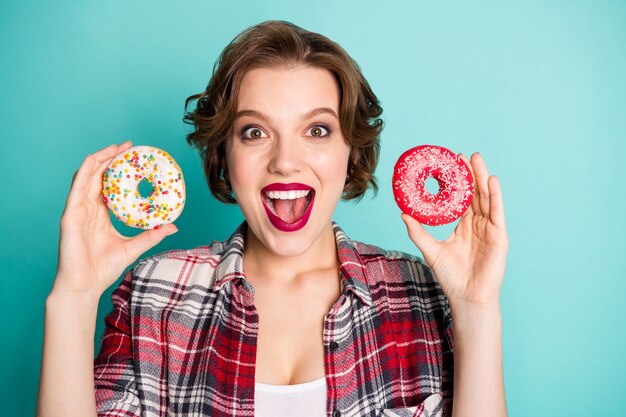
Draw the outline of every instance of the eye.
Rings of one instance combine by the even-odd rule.
[[[316,125],[309,129],[309,132],[311,132],[311,136],[316,137],[324,137],[329,135],[331,130],[327,127],[322,125]]]
[[[247,126],[242,129],[241,134],[242,139],[253,140],[268,137],[267,135],[263,136],[265,132],[261,129],[255,126]]]

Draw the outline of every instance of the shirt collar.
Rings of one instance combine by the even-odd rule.
[[[333,221],[332,223],[336,241],[340,266],[340,275],[342,282],[342,291],[349,291],[353,293],[364,303],[369,306],[371,305],[371,295],[363,262],[354,244],[340,227]],[[213,290],[218,291],[228,282],[237,279],[243,280],[246,287],[252,289],[243,272],[243,251],[248,223],[244,220],[224,244],[221,258],[215,267],[213,281]]]

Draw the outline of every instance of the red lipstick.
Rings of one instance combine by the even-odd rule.
[[[280,183],[273,183],[266,186],[262,189],[263,192],[274,191],[283,191],[306,190],[313,190],[313,188],[305,184],[297,183],[290,183],[286,184]]]
[[[291,232],[299,230],[305,226],[311,214],[314,202],[315,192],[313,188],[305,184],[297,183],[289,183],[285,184],[281,183],[273,183],[266,186],[262,189],[261,201],[269,219],[273,226],[282,231],[287,232]],[[299,219],[292,223],[288,223],[284,221],[278,216],[268,207],[264,197],[269,198],[266,193],[272,191],[297,191],[300,190],[309,190],[309,202],[303,214]]]

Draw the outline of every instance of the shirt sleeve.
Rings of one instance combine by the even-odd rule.
[[[131,290],[131,282],[134,269],[130,269],[125,275],[120,285],[112,294],[112,301],[113,309],[105,318],[105,329],[100,342],[100,351],[94,361],[94,380],[96,403],[99,417],[105,416],[128,417],[132,416],[141,417],[141,409],[134,373],[129,302]]]
[[[448,417],[452,415],[453,395],[454,360],[453,343],[454,342],[452,326],[452,318],[449,305],[446,298],[445,305],[444,333],[442,343],[442,399],[442,417]]]

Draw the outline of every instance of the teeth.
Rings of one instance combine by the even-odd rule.
[[[290,200],[298,198],[305,197],[311,190],[293,190],[291,191],[270,191],[266,192],[269,198],[274,199],[280,199],[284,200],[288,199]]]

